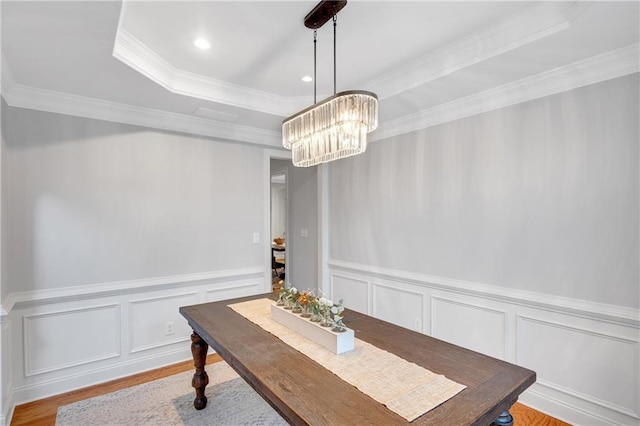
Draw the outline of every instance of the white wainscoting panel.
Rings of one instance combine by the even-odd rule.
[[[431,321],[432,326],[431,335],[437,338],[505,361],[507,357],[507,313],[477,304],[465,303],[445,298],[432,296]]]
[[[627,338],[603,333],[593,329],[580,328],[564,323],[526,316],[518,316],[517,323],[518,332],[517,353],[518,364],[537,371],[542,386],[561,392],[573,398],[584,399],[603,408],[635,419],[639,418],[639,397],[638,393],[639,373],[638,342]]]
[[[126,282],[108,283],[13,294],[8,297],[13,300],[8,315],[2,316],[2,360],[4,371],[13,375],[5,392],[2,410],[8,425],[14,405],[20,404],[182,361],[191,359],[190,340],[191,329],[178,310],[183,306],[263,293],[265,286],[265,267],[251,267],[243,269],[198,273],[179,276],[149,278]],[[173,334],[167,335],[167,323],[171,323]]]
[[[131,353],[143,351],[169,345],[180,342],[186,342],[190,340],[191,330],[186,320],[179,314],[179,307],[198,303],[198,292],[193,292],[167,295],[130,301],[130,312],[128,324],[130,328],[131,346]],[[168,335],[166,331],[170,325],[173,332]]]
[[[120,311],[119,304],[114,303],[106,305],[101,305],[35,314],[23,316],[25,373],[26,377],[117,357],[120,355]],[[71,337],[67,339],[60,339],[61,332]]]
[[[355,278],[345,274],[346,275],[330,273],[330,278],[331,298],[336,303],[342,299],[344,306],[355,311],[366,314],[370,314],[370,300],[369,291],[370,286],[369,281]]]
[[[410,329],[415,329],[415,318],[423,314],[422,331],[435,337],[537,371],[537,382],[519,397],[523,403],[569,423],[579,425],[639,425],[640,397],[640,310],[577,300],[446,278],[334,260],[329,260],[332,298],[343,297],[348,307],[358,306],[362,311]]]
[[[422,332],[424,320],[424,294],[375,282],[373,284],[373,316],[383,320],[415,331]]]

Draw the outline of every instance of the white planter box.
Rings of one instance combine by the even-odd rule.
[[[338,354],[350,351],[354,349],[354,331],[347,328],[347,331],[340,333],[332,332],[330,327],[322,327],[318,323],[309,321],[309,318],[303,318],[296,314],[277,305],[271,305],[271,312],[272,319],[294,331],[333,352]]]

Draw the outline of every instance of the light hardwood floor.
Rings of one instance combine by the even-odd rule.
[[[17,406],[13,415],[11,426],[21,426],[25,425],[34,426],[55,425],[56,415],[58,407],[89,398],[119,390],[128,387],[148,382],[175,374],[193,369],[193,361],[186,361],[181,363],[119,379],[105,383],[85,388],[48,398]],[[511,410],[514,420],[514,424],[518,426],[563,426],[567,424],[516,402]],[[222,360],[217,354],[207,356],[207,364]]]

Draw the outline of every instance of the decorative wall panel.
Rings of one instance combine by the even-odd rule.
[[[571,395],[589,399],[592,403],[633,416],[638,416],[638,391],[639,375],[638,342],[598,331],[596,323],[593,329],[579,328],[568,324],[525,316],[517,316],[517,360],[519,364],[536,371],[545,386]]]
[[[374,282],[373,285],[373,316],[388,322],[410,329],[420,332],[423,332],[424,315],[423,304],[424,294],[393,287]]]
[[[28,315],[23,316],[24,334],[24,365],[26,377],[120,356],[120,308],[118,303],[112,304],[80,308]]]
[[[188,341],[191,331],[186,320],[179,313],[179,308],[183,306],[197,304],[199,295],[195,292],[171,295],[135,300],[130,303],[130,320],[128,324],[130,328],[131,348],[132,353],[168,345],[179,342]]]
[[[344,306],[355,311],[367,314],[370,313],[369,305],[370,301],[369,292],[369,282],[365,280],[353,278],[345,275],[331,273],[331,297],[335,303],[342,299]]]
[[[506,313],[498,310],[488,308],[479,304],[464,303],[446,298],[432,297],[431,321],[432,325],[431,335],[439,339],[480,352],[493,357],[505,360],[507,352],[506,343]]]

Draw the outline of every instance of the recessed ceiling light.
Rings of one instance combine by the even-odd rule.
[[[305,75],[307,76],[302,77],[302,81],[305,82],[309,82],[313,81],[313,78],[311,76]]]
[[[196,38],[193,42],[194,46],[198,48],[198,49],[205,50],[210,48],[211,46],[209,42],[205,39],[201,38]]]

